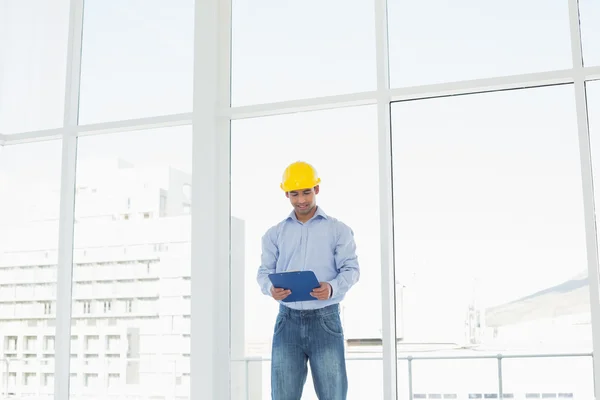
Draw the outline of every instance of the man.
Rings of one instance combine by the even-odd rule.
[[[339,304],[347,292],[359,280],[359,269],[353,232],[347,225],[328,215],[316,204],[316,196],[319,192],[320,179],[312,166],[304,162],[297,162],[287,166],[280,186],[293,206],[293,210],[287,218],[269,229],[262,239],[262,257],[257,279],[263,293],[274,298],[280,304],[273,335],[271,387],[273,400],[300,400],[307,375],[307,361],[310,365],[316,393],[320,400],[345,400],[348,388],[345,360],[344,334],[340,318]],[[321,285],[311,293],[315,300],[298,302],[281,302],[290,294],[289,290],[273,287],[268,277],[270,273],[312,269]]]

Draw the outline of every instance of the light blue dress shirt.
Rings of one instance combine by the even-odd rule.
[[[268,277],[271,273],[279,272],[313,270],[319,282],[328,282],[333,289],[331,298],[327,300],[320,300],[297,302],[279,302],[290,308],[304,310],[320,308],[338,303],[343,299],[348,291],[359,279],[360,273],[353,232],[349,226],[327,214],[318,206],[315,215],[305,223],[300,222],[297,218],[294,211],[284,220],[269,229],[262,238],[262,248],[261,265],[258,271],[257,279],[263,293],[269,296],[272,285]]]

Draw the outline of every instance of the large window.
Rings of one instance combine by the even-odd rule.
[[[426,351],[428,355],[449,353],[458,358],[488,355],[492,360],[468,360],[475,378],[455,386],[466,370],[449,364],[415,360],[414,378],[423,379],[425,373],[430,379],[422,382],[418,389],[424,393],[457,393],[460,398],[474,391],[496,391],[498,374],[496,353],[584,353],[592,350],[584,222],[574,90],[571,84],[552,87],[478,94],[394,103],[392,109],[397,295],[402,306],[397,310],[398,350],[400,357]],[[546,382],[563,382],[555,391],[574,393],[576,397],[592,396],[591,380],[579,381],[581,374],[591,377],[591,357],[563,359],[558,365],[542,364]],[[528,386],[531,375],[537,373],[521,361],[513,360],[510,368],[517,368],[520,362],[525,373],[511,374],[510,388],[515,397],[532,391],[545,392],[551,387],[542,385],[534,389]],[[446,380],[432,379],[437,373]]]
[[[85,0],[85,7],[81,75],[81,93],[80,122],[84,124],[154,116],[166,114],[190,112],[192,107],[193,27],[194,0],[171,0],[167,3],[157,0],[129,0],[116,2],[97,0]]]
[[[73,275],[71,388],[72,398],[93,394],[134,394],[144,399],[156,396],[189,396],[190,315],[191,155],[191,127],[182,127],[84,137],[79,139],[77,170]]]
[[[303,159],[315,166],[321,178],[318,206],[353,229],[362,274],[340,305],[349,380],[348,400],[577,399],[600,398],[600,343],[593,340],[600,316],[594,270],[600,197],[600,11],[599,0],[510,0],[491,2],[468,0],[305,0],[0,0],[0,397],[88,400],[184,400],[192,397],[243,400],[268,400],[271,396],[271,346],[279,304],[262,292],[257,281],[264,233],[292,213],[292,206],[279,185],[286,165]],[[57,292],[72,282],[71,309],[57,306]],[[310,370],[302,399],[317,400]],[[589,170],[586,135],[590,136],[592,180]]]
[[[10,133],[62,127],[67,55],[67,39],[70,1],[66,0],[47,1],[43,0],[1,0],[0,5],[0,133]]]
[[[442,0],[418,1],[388,0],[389,14],[390,72],[392,87],[409,86],[555,70],[570,68],[572,64],[569,30],[569,15],[567,1],[529,1],[511,0],[499,2],[480,2],[471,0],[449,1]]]
[[[59,219],[61,140],[41,142],[0,147],[0,250],[0,356],[3,392],[25,397],[37,395],[44,399],[53,399],[53,381],[44,378],[54,373],[56,300],[57,296],[57,276]]]
[[[286,0],[275,2],[267,0],[232,0],[233,19],[232,24],[232,102],[235,106],[351,93],[374,90],[376,86],[374,9],[372,0],[357,0],[350,2],[339,0],[326,1],[312,0],[300,2]]]
[[[378,160],[375,106],[362,107],[235,121],[232,126],[232,216],[242,220],[245,226],[245,243],[232,243],[232,247],[245,246],[245,265],[232,265],[232,280],[245,276],[244,296],[239,297],[239,290],[232,290],[232,309],[244,309],[245,329],[233,329],[236,321],[232,320],[232,345],[244,350],[234,356],[234,367],[247,362],[242,358],[255,357],[270,358],[274,323],[278,308],[277,302],[261,293],[256,277],[261,258],[261,238],[269,228],[286,218],[293,209],[279,186],[283,172],[287,165],[300,159],[314,164],[322,180],[316,202],[325,212],[349,225],[354,230],[361,273],[359,283],[352,288],[343,302],[341,311],[346,338],[350,388],[348,399],[381,398],[382,366],[381,361],[371,361],[374,356],[381,356],[381,280],[379,231]],[[264,386],[253,390],[261,390],[263,400],[270,394],[270,363],[249,362],[248,366],[254,374],[266,375]],[[305,391],[307,398],[315,398],[310,378]],[[238,346],[237,341],[243,341],[244,346]],[[368,376],[359,371],[369,370]]]

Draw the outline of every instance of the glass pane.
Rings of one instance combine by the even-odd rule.
[[[73,287],[72,369],[73,376],[71,387],[72,398],[92,394],[107,398],[128,395],[144,400],[158,397],[189,398],[190,322],[191,150],[191,126],[85,137],[79,138],[76,193]]]
[[[446,399],[497,399],[498,393],[498,376],[497,361],[493,359],[447,359],[443,360],[429,359],[412,360],[412,381],[413,399],[433,399],[437,400]]]
[[[409,363],[407,359],[402,359],[402,355],[399,355],[397,362],[397,400],[410,400],[411,383],[411,376],[409,373]]]
[[[54,383],[55,318],[56,312],[60,182],[61,166],[61,140],[49,141],[0,147],[0,258],[0,357],[3,361],[0,365],[3,393],[14,393],[15,397],[24,398],[34,396],[40,399],[53,399]]]
[[[279,305],[273,298],[263,294],[256,278],[261,264],[262,238],[270,228],[287,218],[292,213],[292,206],[279,186],[286,165],[299,160],[306,160],[314,166],[322,180],[320,191],[316,196],[317,206],[328,215],[341,221],[353,230],[359,264],[361,268],[360,279],[347,293],[340,307],[345,340],[348,374],[350,381],[348,399],[365,399],[365,391],[361,388],[365,383],[377,399],[382,386],[381,337],[381,295],[378,182],[378,151],[376,107],[369,106],[232,121],[232,195],[231,200],[232,218],[232,315],[238,315],[231,320],[232,359],[236,360],[259,359],[270,359],[274,327]],[[238,362],[233,364],[232,386],[243,388],[244,367]],[[270,398],[270,366],[262,366],[262,374],[269,374],[258,398]],[[304,392],[307,399],[315,396],[312,384],[307,382]],[[321,269],[314,266],[298,265],[292,269],[312,269],[321,274]],[[305,302],[303,307],[324,307],[319,303]],[[368,373],[357,372],[361,366],[368,369]],[[307,238],[315,231],[307,227]],[[282,247],[281,260],[285,260],[285,252]],[[362,357],[376,360],[353,360]],[[324,254],[328,254],[328,247],[323,247]],[[360,381],[354,380],[359,375]]]
[[[502,360],[503,392],[506,398],[522,399],[594,399],[593,363],[591,355],[580,357],[562,357],[523,359],[506,359]]]
[[[339,0],[326,1],[310,0],[298,2],[288,0],[273,2],[266,0],[232,0],[232,104],[237,106],[374,90],[376,86],[375,36],[373,1],[368,0],[357,0],[350,2]]]
[[[579,0],[580,14],[580,19],[584,64],[587,66],[596,66],[600,65],[600,2],[596,0]]]
[[[69,0],[1,0],[0,5],[0,132],[4,134],[62,127],[63,122],[69,18]]]
[[[174,0],[167,2],[156,0],[134,0],[118,1],[86,0],[85,5],[81,76],[80,124],[85,124],[187,112],[192,111],[193,73],[193,34],[194,0]]]
[[[410,86],[553,70],[571,68],[572,62],[570,45],[568,2],[539,0],[528,1],[510,0],[499,2],[483,2],[472,0],[447,1],[437,0],[423,2],[415,1],[389,0],[388,4],[391,83],[393,87]]]
[[[539,354],[561,352],[591,351],[591,328],[578,140],[573,86],[560,86],[450,97],[395,103],[392,108],[396,273],[399,304],[397,311],[398,351],[405,355],[427,350],[431,356],[451,349],[458,355],[480,354],[484,349],[505,355],[519,350]]]

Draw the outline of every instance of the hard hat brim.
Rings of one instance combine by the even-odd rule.
[[[309,185],[295,184],[297,185],[281,183],[280,188],[285,192],[298,191],[312,189],[317,186],[321,183],[321,179],[317,178],[316,180]]]

